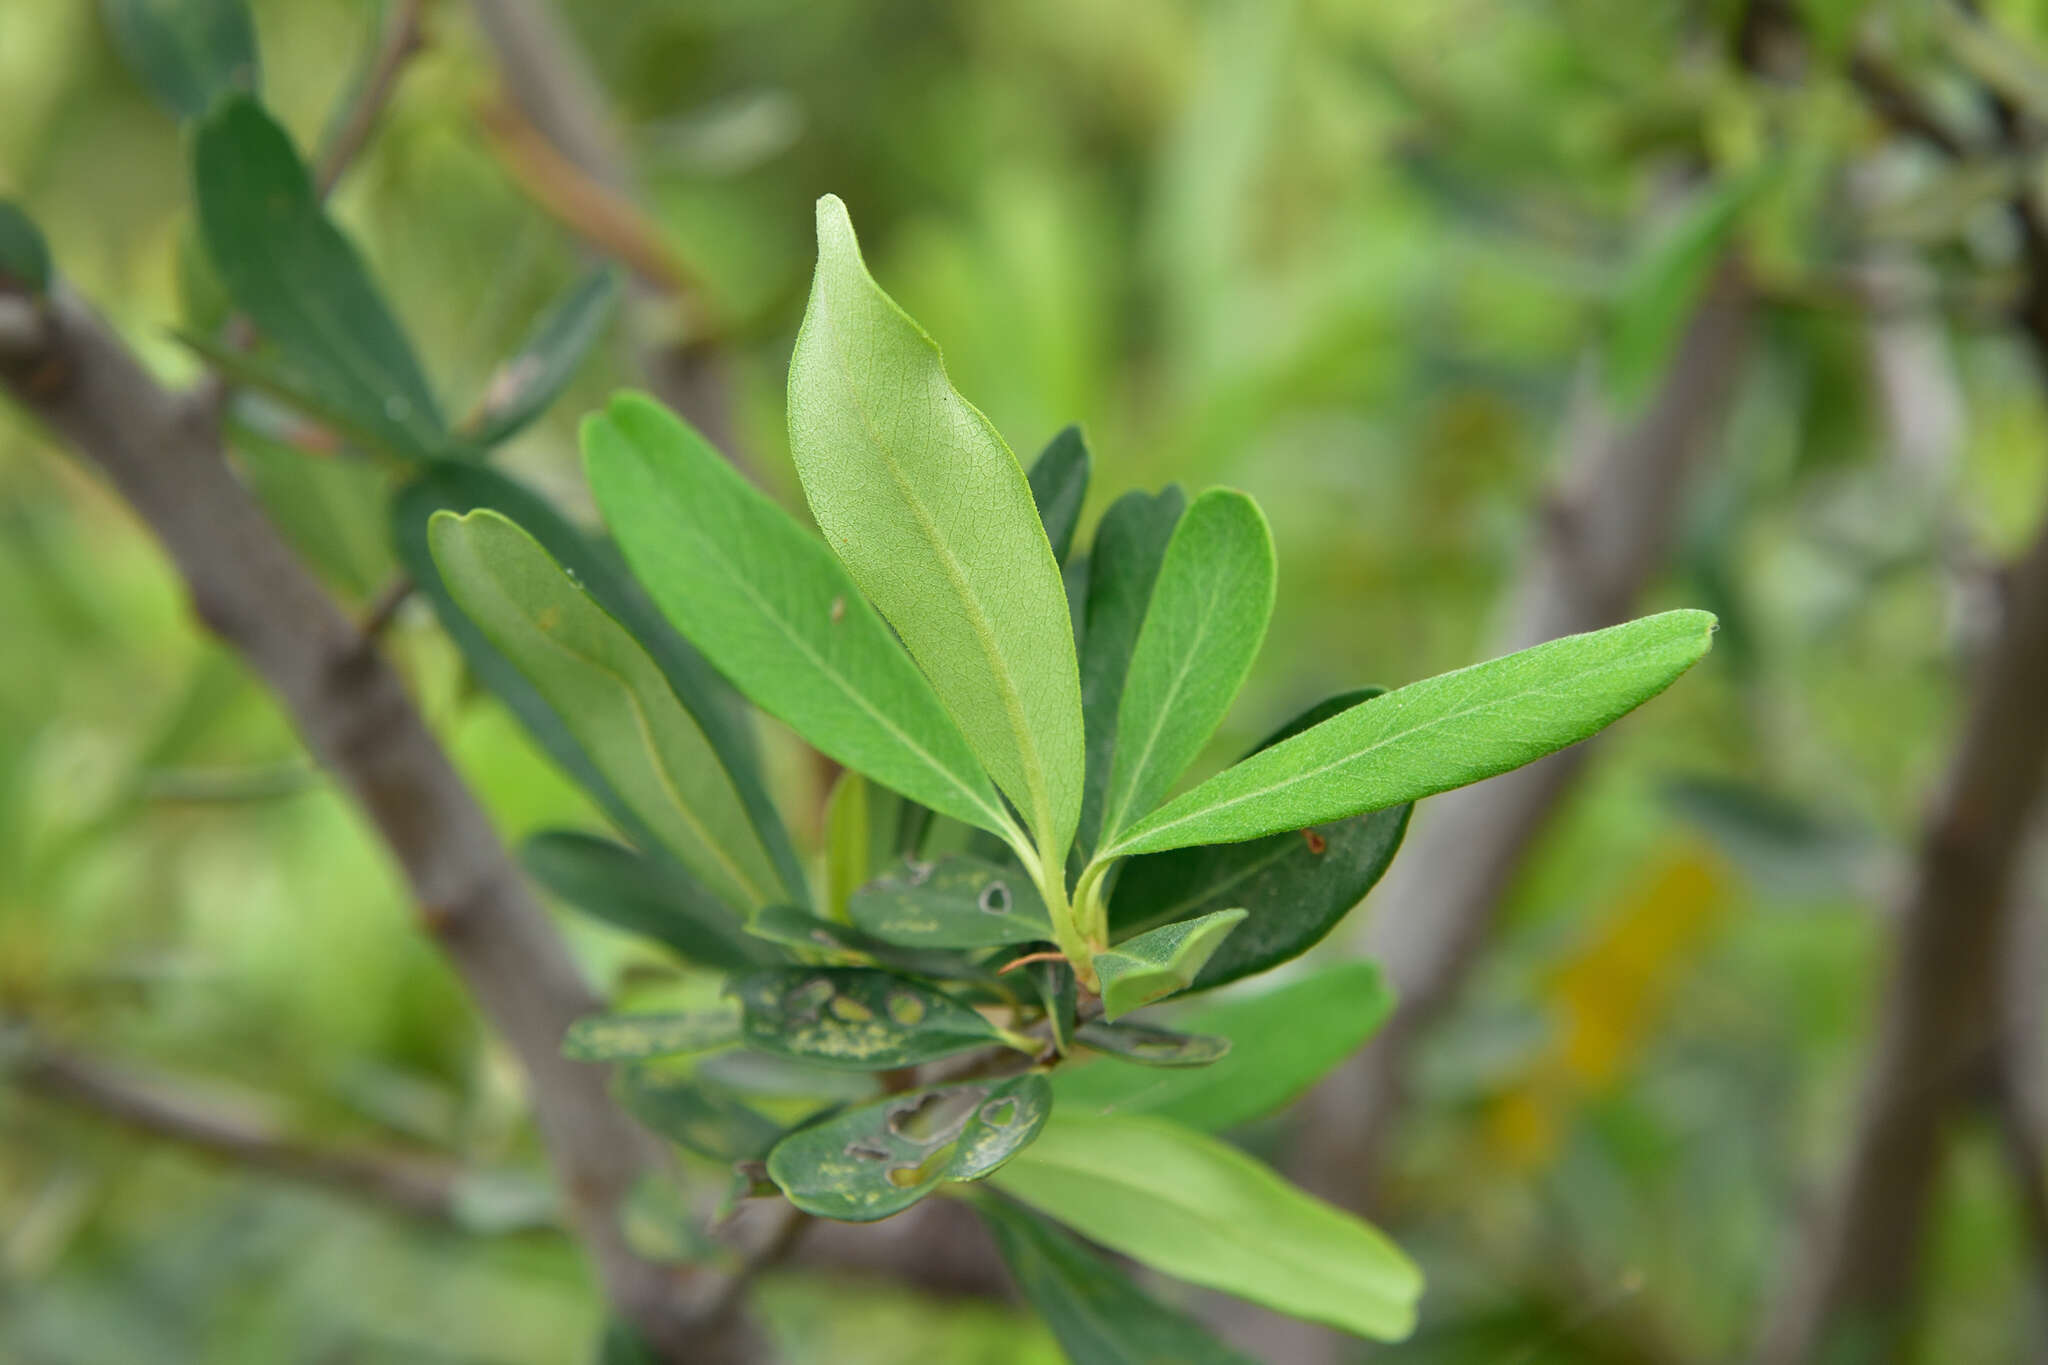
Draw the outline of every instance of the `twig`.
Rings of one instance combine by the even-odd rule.
[[[402,573],[396,576],[381,589],[366,610],[359,629],[365,641],[377,641],[389,627],[413,592],[415,585],[409,576]]]
[[[424,0],[394,0],[378,48],[364,80],[319,159],[314,176],[316,192],[324,200],[365,147],[409,59],[424,46],[421,22]]]
[[[24,1091],[99,1115],[145,1135],[167,1141],[222,1160],[323,1187],[421,1219],[443,1223],[454,1222],[462,1170],[452,1162],[412,1154],[327,1147],[293,1137],[269,1119],[235,1111],[228,1104],[159,1077],[148,1077],[63,1050],[30,1035],[25,1044],[9,1038],[10,1045],[26,1048],[0,1073]]]

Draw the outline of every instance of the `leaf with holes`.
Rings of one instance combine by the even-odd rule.
[[[1076,1034],[1078,1041],[1099,1052],[1111,1054],[1147,1068],[1202,1068],[1212,1066],[1231,1051],[1230,1039],[1211,1035],[1188,1034],[1143,1024],[1092,1021],[1080,1026]]]
[[[1107,909],[1113,935],[1129,935],[1233,906],[1246,908],[1249,918],[1211,958],[1196,981],[1195,989],[1210,989],[1289,961],[1319,943],[1377,884],[1400,847],[1413,806],[1406,804],[1301,831],[1292,831],[1242,843],[1207,845],[1134,858],[1122,868]],[[1341,694],[1312,707],[1269,736],[1253,752],[1278,743],[1381,692],[1372,687]]]
[[[884,941],[919,948],[970,949],[1047,941],[1053,936],[1042,899],[1021,870],[994,865],[966,855],[954,855],[931,861],[905,861],[895,870],[861,888],[848,902],[852,922]]]
[[[1280,1110],[1353,1052],[1383,1023],[1393,1007],[1393,996],[1376,965],[1342,961],[1255,996],[1227,999],[1173,1017],[1173,1024],[1190,1032],[1229,1040],[1229,1051],[1212,1065],[1200,1069],[1165,1071],[1138,1064],[1142,1058],[1103,1057],[1057,1069],[1051,1081],[1062,1111],[1078,1114],[1151,1113],[1209,1131],[1221,1131]]]
[[[332,225],[287,134],[251,98],[237,96],[226,99],[199,122],[193,145],[194,189],[201,234],[219,278],[233,299],[313,390],[392,451],[417,458],[447,453],[453,442],[411,347],[350,242]]]
[[[1058,567],[1022,467],[988,420],[950,387],[935,343],[869,277],[843,203],[829,195],[818,203],[819,256],[813,287],[791,362],[788,394],[792,453],[818,526],[849,572],[923,669],[984,768],[1021,811],[1041,850],[1063,860],[1079,814],[1083,743],[1079,685],[1072,634]]]
[[[1032,497],[1056,560],[1066,564],[1087,492],[1091,469],[1091,455],[1078,425],[1070,425],[1057,434],[1036,459],[1027,475]]]
[[[828,549],[737,473],[696,433],[650,399],[627,394],[584,423],[582,439],[592,491],[635,571],[668,619],[758,706],[787,723],[821,752],[928,807],[984,829],[1000,831],[1010,822],[999,798],[935,693]]]
[[[651,849],[659,843],[600,777],[542,696],[463,613],[444,586],[427,541],[428,526],[434,512],[493,508],[520,526],[608,613],[622,623],[658,665],[669,686],[697,722],[738,791],[749,819],[773,858],[790,899],[808,904],[808,884],[786,829],[763,782],[748,715],[740,698],[704,657],[666,622],[608,545],[593,540],[563,518],[543,496],[495,470],[473,461],[434,461],[392,501],[392,528],[400,559],[481,682],[508,705],[550,756],[590,792],[636,844]]]
[[[492,374],[472,422],[465,424],[465,435],[479,447],[488,448],[505,442],[543,414],[566,386],[612,316],[619,292],[616,270],[600,266],[586,273],[540,320],[521,348]]]
[[[1231,908],[1164,926],[1133,937],[1092,957],[1099,980],[1106,1018],[1113,1020],[1128,1012],[1191,986],[1213,953],[1248,916],[1243,908]]]
[[[261,77],[254,25],[244,0],[102,0],[101,7],[111,39],[121,56],[165,107],[180,118],[195,118],[208,112],[220,98],[233,92],[256,92]]]
[[[452,597],[489,639],[532,683],[625,805],[707,887],[729,905],[749,910],[777,899],[778,873],[717,753],[646,651],[545,553],[532,537],[501,514],[486,509],[465,514],[435,513],[428,538],[436,564]]]
[[[1161,807],[1099,851],[1099,857],[1145,853],[1202,844],[1236,842],[1320,824],[1408,802],[1516,768],[1587,738],[1668,687],[1709,650],[1715,619],[1707,612],[1683,609],[1560,640],[1406,686],[1362,703],[1228,769]]]
[[[748,932],[762,939],[799,950],[808,957],[822,958],[836,965],[876,965],[898,973],[938,980],[956,980],[986,987],[1001,984],[992,972],[959,953],[905,948],[877,938],[850,924],[827,920],[795,907],[769,906],[756,913],[747,924]]]
[[[537,882],[568,905],[615,928],[664,944],[687,960],[715,968],[744,969],[783,960],[783,955],[748,934],[739,919],[670,858],[658,851],[646,854],[606,838],[579,831],[547,831],[529,838],[521,848],[521,862]]]
[[[1275,595],[1275,556],[1265,518],[1251,498],[1232,490],[1211,489],[1195,499],[1177,525],[1160,566],[1122,688],[1110,773],[1104,797],[1101,839],[1112,843],[1121,830],[1156,806],[1212,736],[1238,692],[1263,642]]]
[[[1084,857],[1093,852],[1101,828],[1103,804],[1117,737],[1118,714],[1130,663],[1166,549],[1187,504],[1179,487],[1170,486],[1158,494],[1126,493],[1109,508],[1097,529],[1088,565],[1080,666],[1085,727],[1086,777],[1076,853]]]
[[[623,1107],[644,1125],[690,1151],[717,1162],[732,1163],[763,1159],[785,1132],[784,1126],[721,1090],[703,1084],[690,1076],[655,1070],[644,1063],[623,1067],[618,1084],[618,1098]]]
[[[574,1060],[598,1062],[634,1061],[657,1057],[709,1051],[739,1042],[739,1017],[732,1010],[679,1013],[590,1015],[576,1020],[565,1033],[562,1054]]]
[[[1177,1278],[1242,1297],[1281,1312],[1381,1340],[1398,1340],[1412,1331],[1422,1279],[1413,1264],[1381,1233],[1357,1218],[1296,1189],[1267,1167],[1216,1139],[1153,1117],[1075,1117],[1062,1112],[1029,1148],[992,1177],[997,1187],[1104,1246]]]
[[[1254,1365],[1250,1360],[1211,1337],[1200,1323],[1153,1300],[1119,1269],[1094,1254],[1056,1226],[1010,1200],[978,1196],[973,1204],[992,1234],[1019,1289],[1044,1318],[1069,1360],[1081,1365]]]
[[[914,1065],[974,1048],[1004,1044],[1032,1050],[1030,1041],[1006,1033],[969,1007],[937,991],[888,972],[859,968],[786,968],[750,973],[729,983],[743,1010],[743,1034],[748,1045],[761,1051],[842,1069],[872,1071]]]
[[[863,1222],[884,1218],[916,1203],[945,1182],[979,1179],[992,1173],[1034,1140],[1050,1112],[1050,1092],[1043,1076],[1028,1074],[1008,1079],[969,1082],[906,1093],[848,1111],[783,1138],[768,1155],[768,1172],[790,1201],[805,1212],[842,1221]]]

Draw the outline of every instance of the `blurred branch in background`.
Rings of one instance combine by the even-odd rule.
[[[33,1034],[9,1029],[5,1079],[25,1092],[110,1119],[146,1137],[163,1140],[227,1162],[321,1187],[434,1223],[455,1223],[462,1169],[450,1162],[420,1154],[318,1145],[294,1136],[264,1113],[164,1077],[146,1075],[65,1050]]]
[[[601,86],[547,0],[473,0],[473,12],[495,55],[504,83],[506,104],[483,111],[483,123],[509,173],[544,207],[599,253],[614,258],[630,270],[634,297],[640,305],[638,359],[651,391],[700,430],[741,469],[748,468],[737,439],[729,380],[710,301],[641,206],[637,178],[616,132]]]
[[[1582,770],[1589,751],[1584,745],[1493,780],[1432,799],[1364,921],[1363,952],[1382,961],[1401,1004],[1375,1040],[1308,1099],[1292,1170],[1308,1187],[1349,1208],[1367,1208],[1391,1126],[1398,1116],[1408,1059],[1421,1033],[1451,1000],[1484,945],[1508,881]],[[1699,303],[1658,389],[1639,417],[1622,423],[1604,415],[1574,424],[1567,467],[1547,501],[1525,564],[1512,576],[1515,594],[1495,646],[1501,653],[1612,624],[1628,615],[1641,591],[1663,565],[1690,475],[1720,430],[1747,348],[1755,299],[1739,265],[1725,260]]]

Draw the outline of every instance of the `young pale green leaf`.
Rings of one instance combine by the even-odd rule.
[[[1390,864],[1404,836],[1412,806],[1405,804],[1336,822],[1241,843],[1204,845],[1135,858],[1122,868],[1107,909],[1113,936],[1129,935],[1233,906],[1245,907],[1250,917],[1215,953],[1196,981],[1196,989],[1209,989],[1270,968],[1298,956],[1322,940],[1371,891]],[[1257,746],[1269,748],[1381,692],[1371,687],[1337,695],[1300,714]]]
[[[785,968],[753,972],[730,984],[743,1009],[743,1035],[750,1048],[838,1069],[872,1071],[914,1065],[965,1050],[1010,1042],[1011,1038],[976,1011],[942,993],[888,972],[862,968]]]
[[[632,812],[697,877],[726,903],[749,911],[777,899],[778,879],[774,863],[747,816],[740,796],[701,728],[676,697],[662,672],[629,633],[558,567],[534,538],[496,511],[480,510],[461,516],[438,512],[429,526],[430,549],[450,594],[497,648],[526,675]]]
[[[1047,911],[1036,889],[1022,872],[961,854],[930,861],[908,861],[860,889],[849,901],[851,920],[869,933],[888,942],[918,948],[970,949],[1046,941],[1053,937]]]
[[[199,122],[193,146],[194,190],[201,232],[214,266],[233,299],[327,404],[339,409],[391,450],[422,457],[440,455],[452,446],[447,429],[411,348],[353,248],[325,215],[308,174],[285,132],[252,99],[238,95],[224,100]]]
[[[618,1085],[618,1098],[625,1109],[651,1130],[710,1160],[728,1163],[763,1160],[784,1133],[782,1125],[719,1089],[707,1086],[691,1077],[653,1069],[641,1063],[623,1068]]]
[[[568,384],[582,360],[611,318],[619,292],[617,272],[609,267],[597,267],[585,274],[539,321],[529,339],[492,375],[472,421],[465,426],[467,438],[486,449],[506,441],[540,416]]]
[[[1191,986],[1218,947],[1248,916],[1243,908],[1231,908],[1167,925],[1133,937],[1092,958],[1099,979],[1106,1017],[1113,1021],[1125,1013]]]
[[[1027,474],[1031,495],[1055,557],[1063,566],[1068,559],[1088,487],[1091,470],[1091,457],[1079,425],[1070,425],[1058,433],[1038,457]]]
[[[1050,1093],[1042,1075],[1028,1074],[1004,1080],[975,1081],[912,1092],[856,1108],[790,1134],[775,1145],[766,1159],[770,1176],[795,1206],[814,1215],[849,1222],[875,1221],[905,1209],[947,1182],[982,1179],[1035,1139],[1050,1111]]]
[[[16,202],[0,198],[0,288],[18,288],[38,297],[48,292],[52,274],[52,262],[47,243],[37,225]]]
[[[870,818],[870,782],[853,769],[842,769],[828,794],[825,807],[824,892],[826,913],[833,919],[849,923],[847,906],[852,895],[875,875],[874,836]]]
[[[587,1016],[574,1021],[565,1034],[562,1053],[573,1060],[600,1062],[635,1061],[657,1057],[707,1051],[739,1042],[738,1014],[730,1010],[679,1013],[607,1014]]]
[[[1230,1040],[1228,1055],[1201,1069],[1163,1071],[1111,1056],[1059,1068],[1051,1078],[1061,1111],[1074,1114],[1151,1113],[1207,1131],[1221,1131],[1265,1116],[1295,1099],[1357,1048],[1386,1019],[1394,1000],[1377,967],[1365,962],[1336,963],[1257,996],[1225,1000],[1177,1017],[1174,1022],[1192,1032]]]
[[[230,92],[256,92],[260,74],[254,25],[244,0],[101,0],[109,34],[123,59],[163,105],[179,118],[199,118]]]
[[[1082,1024],[1075,1034],[1079,1041],[1092,1049],[1126,1059],[1140,1067],[1185,1069],[1209,1067],[1225,1057],[1231,1049],[1230,1040],[1219,1036],[1181,1033],[1144,1024],[1103,1022],[1098,1020]]]
[[[837,761],[935,810],[984,829],[1002,831],[1010,818],[937,696],[829,551],[736,472],[691,429],[649,399],[628,394],[583,425],[583,443],[590,482],[602,510],[636,572],[667,616],[747,696]]]
[[[992,1177],[997,1187],[1107,1247],[1170,1275],[1287,1313],[1376,1339],[1398,1340],[1412,1331],[1422,1277],[1399,1249],[1368,1224],[1303,1192],[1235,1148],[1174,1123],[1151,1117],[1076,1117],[1061,1112],[1041,1133],[1037,1142]]]
[[[521,526],[612,616],[622,623],[659,666],[673,692],[694,717],[739,792],[755,831],[774,859],[790,900],[809,904],[808,884],[786,829],[764,783],[744,703],[714,668],[663,619],[609,545],[594,541],[564,519],[545,498],[488,466],[473,461],[434,461],[393,499],[393,535],[402,563],[481,682],[509,706],[552,758],[592,793],[633,842],[650,850],[659,843],[597,774],[543,698],[467,618],[446,591],[428,544],[428,525],[435,511],[469,512],[478,508],[493,508]]]
[[[1074,1238],[1014,1202],[998,1198],[977,1198],[973,1203],[993,1235],[1018,1288],[1045,1319],[1069,1361],[1079,1365],[1254,1365],[1251,1361],[1212,1338],[1198,1322],[1155,1301],[1115,1267],[1088,1251]]]
[[[818,204],[819,261],[788,377],[791,449],[814,515],[829,544],[923,669],[985,769],[1016,804],[1047,857],[1063,860],[1078,818],[1083,767],[1083,735],[1076,656],[1058,567],[1020,464],[988,421],[950,386],[935,343],[869,277],[843,204],[829,195]]]
[[[1587,738],[1668,687],[1710,649],[1714,618],[1707,612],[1680,610],[1552,642],[1414,684],[1368,700],[1219,774],[1158,809],[1101,851],[1101,856],[1120,856],[1212,843],[1236,842],[1316,825],[1408,802],[1508,771]]]
[[[664,944],[686,960],[730,971],[761,966],[787,958],[748,934],[733,913],[664,853],[643,853],[596,835],[564,830],[533,835],[521,848],[521,862],[540,884],[568,905],[616,928]]]
[[[1187,504],[1179,487],[1170,486],[1158,494],[1127,492],[1103,514],[1088,562],[1085,621],[1079,633],[1086,750],[1086,776],[1076,852],[1082,859],[1093,853],[1101,830],[1104,800],[1116,743],[1121,699],[1132,657],[1167,547]]]
[[[1177,525],[1159,569],[1121,692],[1113,758],[1104,800],[1102,840],[1113,843],[1118,832],[1157,805],[1211,737],[1236,696],[1262,644],[1274,600],[1276,559],[1264,516],[1251,498],[1234,490],[1212,489],[1195,499]]]

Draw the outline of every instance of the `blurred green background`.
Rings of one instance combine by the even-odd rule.
[[[1431,1274],[1422,1332],[1383,1361],[1722,1360],[1748,1348],[1805,1204],[1839,1155],[1885,959],[1883,909],[1948,746],[1987,567],[2022,544],[2048,484],[2041,378],[1996,309],[2012,258],[1997,200],[2029,166],[1952,166],[1875,119],[1846,76],[1846,35],[1876,30],[1908,57],[1944,50],[1923,5],[1809,0],[1812,49],[1790,75],[1742,51],[1739,4],[1653,0],[1209,0],[614,0],[561,7],[612,101],[658,231],[716,316],[741,458],[788,506],[800,508],[782,426],[783,377],[811,266],[813,198],[846,198],[877,276],[943,346],[954,381],[1027,456],[1069,420],[1086,426],[1098,469],[1088,518],[1131,486],[1231,484],[1260,499],[1281,552],[1280,593],[1267,648],[1215,751],[1233,754],[1309,701],[1366,682],[1396,684],[1479,659],[1499,635],[1549,487],[1593,421],[1626,422],[1654,398],[1714,261],[1739,254],[1757,301],[1737,381],[1707,434],[1660,572],[1638,607],[1710,607],[1724,624],[1708,664],[1614,733],[1514,881],[1506,914],[1452,1015],[1428,1034],[1394,1147],[1384,1220]],[[0,1013],[97,1055],[165,1071],[304,1134],[443,1152],[482,1174],[458,1227],[429,1227],[181,1152],[0,1085],[0,1361],[552,1363],[586,1358],[603,1315],[570,1245],[528,1225],[541,1178],[516,1074],[424,937],[382,852],[249,675],[197,628],[165,559],[105,486],[10,409],[0,418]],[[375,138],[333,201],[456,411],[588,259],[511,173],[479,116],[499,78],[467,7],[440,0]],[[206,315],[179,131],[120,61],[96,7],[78,0],[0,0],[0,187],[42,223],[64,273],[171,379],[197,372],[168,329]],[[1922,1347],[1927,1361],[2014,1361],[2040,1349],[2021,1225],[1990,1131],[1966,1121],[1941,1194]],[[1017,1310],[783,1275],[761,1290],[791,1354],[818,1361],[1055,1360],[1049,1338]],[[389,644],[507,837],[596,816],[463,670],[417,603],[396,621]],[[240,465],[337,592],[362,611],[392,574],[376,467],[242,449]],[[257,0],[266,99],[306,146],[318,143],[381,19],[355,0]],[[688,315],[641,300],[505,462],[589,519],[573,445],[576,418],[637,375],[633,339],[690,325]],[[1999,3],[2008,79],[2048,90],[2048,4]],[[607,988],[653,968],[644,946],[564,918],[593,979]],[[785,736],[773,736],[784,801],[800,834],[816,831],[817,774]],[[1907,343],[1911,384],[1886,369]]]

